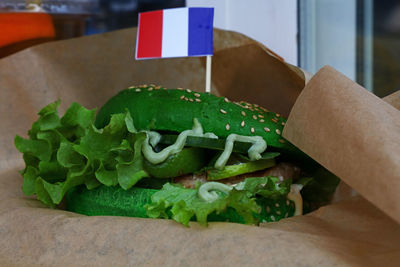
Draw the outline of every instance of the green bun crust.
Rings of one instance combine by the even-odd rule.
[[[164,130],[177,132],[181,132],[188,129],[192,129],[193,125],[193,119],[196,117],[203,127],[205,132],[212,132],[221,138],[225,138],[230,134],[234,133],[239,135],[252,136],[262,136],[269,146],[279,151],[294,155],[297,157],[304,157],[305,155],[281,136],[286,120],[276,113],[268,111],[262,107],[244,102],[231,102],[226,98],[217,96],[207,93],[201,93],[185,89],[167,89],[155,86],[141,86],[139,87],[131,87],[121,91],[107,102],[99,111],[96,118],[95,125],[98,128],[103,128],[110,120],[111,115],[117,113],[123,113],[129,110],[134,122],[135,127],[139,130]]]
[[[89,191],[85,186],[80,186],[72,188],[66,195],[66,210],[90,216],[124,216],[131,217],[148,218],[145,207],[146,204],[150,204],[152,195],[158,191],[157,189],[150,189],[135,187],[125,190],[118,186],[107,187],[103,185]],[[281,198],[276,200],[265,200],[260,204],[263,208],[260,214],[254,214],[259,222],[271,222],[280,220],[280,219],[293,216],[295,208],[293,202],[289,201],[285,198]],[[244,223],[244,219],[233,209],[229,208],[224,212],[219,214],[213,213],[208,216],[208,222],[217,221],[226,221],[240,223]]]

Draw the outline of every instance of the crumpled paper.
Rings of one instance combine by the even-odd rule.
[[[360,195],[342,194],[334,204],[323,207],[312,213],[262,225],[258,227],[231,223],[210,223],[207,229],[192,222],[189,229],[171,220],[162,220],[104,216],[89,217],[60,210],[49,209],[34,198],[25,196],[21,190],[22,178],[17,171],[25,166],[13,143],[15,134],[25,136],[41,107],[59,98],[61,98],[61,114],[73,100],[89,108],[98,107],[118,91],[131,85],[156,83],[168,87],[180,87],[204,90],[205,61],[202,57],[143,61],[134,61],[136,28],[39,45],[0,60],[0,180],[0,266],[111,266],[143,265],[194,266],[218,265],[223,266],[241,265],[320,266],[396,266],[400,261],[400,233],[398,201],[399,195],[399,111],[392,107],[398,107],[399,93],[386,99],[392,106],[377,98],[329,67],[322,69],[304,88],[305,78],[301,70],[286,64],[265,47],[240,34],[215,30],[214,41],[212,92],[236,100],[244,100],[262,105],[271,110],[290,116],[283,135],[313,158],[338,175]],[[325,140],[333,133],[333,140]]]

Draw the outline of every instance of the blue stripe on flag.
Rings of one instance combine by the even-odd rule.
[[[213,55],[213,24],[214,8],[189,8],[189,33],[188,52],[188,56]]]

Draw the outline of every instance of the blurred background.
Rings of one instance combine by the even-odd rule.
[[[327,63],[381,98],[400,89],[400,1],[396,0],[248,0],[96,0],[0,0],[0,58],[14,53],[30,46],[44,42],[100,33],[136,26],[139,12],[168,8],[191,6],[210,6],[215,8],[214,27],[240,32],[260,42],[281,56],[286,62],[300,67],[313,74]]]

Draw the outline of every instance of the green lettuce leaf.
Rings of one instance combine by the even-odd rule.
[[[216,212],[217,214],[223,212],[229,207],[235,209],[244,219],[246,224],[252,224],[257,223],[252,213],[259,213],[260,209],[255,200],[255,198],[250,198],[245,191],[242,191],[234,189],[227,195],[221,195],[219,199],[213,202],[207,202],[198,197],[198,189],[185,188],[179,185],[166,183],[161,190],[152,195],[152,203],[147,205],[146,206],[148,216],[152,218],[169,218],[169,212],[171,215],[172,219],[187,226],[192,217],[195,217],[198,222],[203,225],[207,225],[207,217],[212,213]]]
[[[269,199],[277,199],[287,195],[290,191],[290,186],[292,183],[292,179],[287,179],[282,182],[281,183],[279,178],[271,176],[265,177],[254,177],[246,179],[236,188],[240,190],[244,190],[253,196],[255,195],[259,195]]]
[[[22,189],[26,195],[36,195],[38,199],[47,205],[53,207],[60,203],[68,190],[78,185],[84,184],[89,190],[102,184],[110,186],[119,184],[122,188],[127,189],[131,187],[141,179],[148,176],[143,167],[143,160],[141,152],[141,147],[145,139],[145,133],[137,133],[133,125],[133,121],[129,113],[112,115],[109,125],[100,130],[94,127],[95,110],[89,110],[77,103],[72,103],[62,118],[58,114],[59,100],[46,106],[40,111],[38,120],[32,124],[32,129],[28,131],[28,140],[17,135],[14,142],[16,147],[23,155],[26,167],[21,171],[24,181]]]
[[[46,141],[38,140],[31,140],[25,139],[19,136],[15,136],[15,142],[14,142],[16,147],[20,152],[25,154],[28,155],[36,157],[37,159],[45,161],[49,161],[51,157],[51,149]]]
[[[141,152],[143,143],[145,142],[146,137],[145,133],[141,132],[136,134],[132,136],[131,142],[134,144],[133,149],[133,156],[132,160],[126,160],[126,154],[122,154],[127,151],[124,150],[123,143],[119,151],[120,151],[119,156],[117,159],[118,163],[116,167],[118,174],[118,181],[120,185],[123,189],[128,189],[134,185],[140,180],[145,177],[149,177],[148,173],[144,169],[143,165],[144,163],[144,159]]]
[[[31,166],[27,166],[23,174],[24,182],[22,188],[23,192],[27,195],[33,195],[35,192],[35,186],[36,180],[38,176],[38,170]]]
[[[213,202],[207,202],[201,199],[198,195],[198,189],[184,188],[182,185],[166,183],[162,189],[152,195],[150,204],[146,205],[147,215],[152,218],[171,218],[178,222],[188,226],[189,220],[194,220],[203,225],[207,225],[208,217],[218,217],[228,211],[231,216],[234,212],[243,218],[239,220],[247,224],[257,224],[259,220],[265,220],[265,209],[262,208],[265,203],[276,203],[281,202],[282,205],[287,202],[286,197],[290,191],[290,187],[292,183],[291,179],[283,181],[276,177],[269,176],[267,177],[257,177],[247,178],[231,190],[229,194],[219,193],[219,199]],[[291,213],[295,208],[290,208]]]

